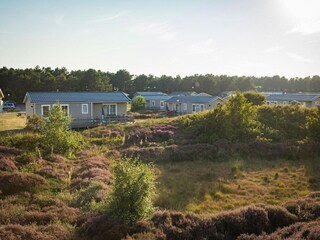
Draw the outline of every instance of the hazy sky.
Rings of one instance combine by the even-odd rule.
[[[320,74],[320,0],[167,0],[124,1],[70,0],[0,0],[0,66],[22,68],[39,66],[52,67],[66,67],[70,70],[91,68],[114,72],[120,69],[126,69],[133,74],[178,75],[206,74],[204,73],[235,75],[266,75],[303,76]]]

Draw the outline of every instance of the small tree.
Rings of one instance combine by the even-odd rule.
[[[259,123],[257,119],[257,111],[256,107],[249,103],[243,95],[238,91],[235,96],[231,97],[231,99],[226,103],[224,107],[226,116],[226,121],[225,123],[227,127],[227,138],[233,142],[237,142],[246,141],[253,139],[260,135]]]
[[[307,125],[308,134],[311,139],[315,141],[320,141],[320,106],[317,107],[317,108],[313,110],[312,114],[310,114],[307,118],[307,122],[306,127]]]
[[[258,93],[252,92],[245,92],[247,93],[243,93],[243,94],[246,99],[246,100],[254,105],[262,105],[266,103],[266,97],[263,95]]]
[[[82,139],[81,135],[71,130],[69,126],[71,121],[71,117],[66,115],[65,111],[62,110],[59,103],[53,107],[53,109],[49,113],[48,119],[43,125],[41,132],[44,137],[43,145],[46,152],[57,153],[62,154],[68,156],[72,156],[75,150],[79,150]]]
[[[114,175],[115,179],[113,185],[113,190],[109,198],[108,211],[110,215],[121,222],[131,224],[147,217],[154,212],[152,201],[155,194],[154,175],[153,165],[145,164],[135,159],[124,159],[123,161],[117,162],[114,166]]]
[[[144,97],[142,96],[138,96],[132,101],[131,106],[131,111],[136,111],[143,110],[145,107],[146,102]]]

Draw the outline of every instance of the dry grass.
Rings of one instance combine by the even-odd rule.
[[[26,125],[26,118],[24,117],[17,117],[15,112],[2,112],[4,113],[0,113],[0,133],[4,131],[14,130],[18,130],[23,129]]]
[[[156,201],[156,205],[162,208],[183,211],[189,211],[197,213],[217,213],[221,211],[233,209],[247,205],[257,203],[262,203],[275,205],[279,205],[290,199],[306,195],[312,191],[309,180],[312,176],[309,175],[308,164],[301,162],[296,162],[281,160],[276,161],[258,160],[247,160],[246,161],[240,160],[219,162],[205,161],[190,161],[175,163],[169,163],[158,165],[158,197]]]

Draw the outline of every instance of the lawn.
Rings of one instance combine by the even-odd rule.
[[[248,159],[246,160],[233,160],[220,162],[208,161],[187,161],[183,162],[162,164],[157,166],[157,196],[156,205],[161,208],[200,213],[217,213],[223,210],[228,210],[255,203],[263,203],[275,205],[281,204],[290,199],[305,195],[314,190],[319,190],[318,186],[312,185],[312,182],[320,176],[319,172],[313,170],[315,166],[319,166],[319,159],[315,160],[296,161],[278,160],[273,161]]]
[[[3,112],[1,113],[0,114],[0,133],[2,133],[6,131],[17,130],[23,129],[25,127],[26,123],[26,118],[24,117],[18,117],[16,112]]]

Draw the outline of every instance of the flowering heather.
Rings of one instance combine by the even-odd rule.
[[[19,193],[20,192],[29,191],[33,192],[39,188],[43,188],[47,185],[45,179],[40,176],[35,174],[23,173],[5,173],[0,175],[0,189],[4,195]]]
[[[172,125],[158,125],[148,128],[134,128],[133,131],[130,131],[129,134],[126,139],[127,143],[142,144],[142,143],[153,142],[162,142],[167,141],[170,139],[172,139],[175,134],[176,130],[176,127]]]
[[[24,240],[70,240],[75,239],[72,232],[68,228],[61,225],[55,224],[51,224],[46,226],[42,226],[30,225],[24,226],[17,224],[11,224],[9,225],[4,225],[0,226],[0,239],[11,240],[23,239]]]
[[[17,170],[17,168],[14,162],[11,158],[0,157],[0,171],[13,171]]]

